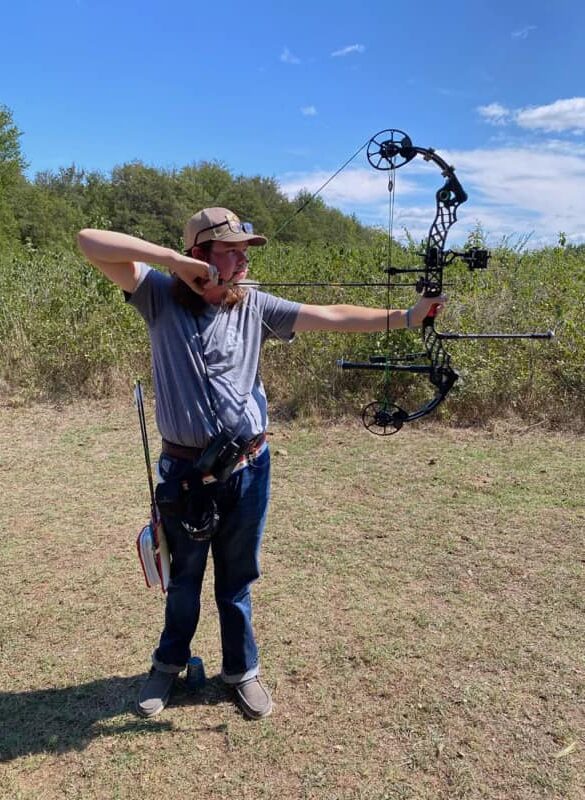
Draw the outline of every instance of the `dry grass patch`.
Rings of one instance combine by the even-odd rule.
[[[414,427],[386,440],[370,437],[357,424],[321,429],[277,427],[273,433],[274,495],[263,553],[264,576],[255,590],[255,617],[265,679],[274,689],[275,715],[258,724],[243,720],[218,679],[221,653],[209,575],[206,581],[202,620],[195,645],[211,680],[199,696],[180,688],[164,715],[148,722],[135,717],[131,707],[162,625],[163,597],[144,588],[133,541],[147,514],[147,491],[135,413],[131,405],[83,404],[63,408],[3,409],[0,424],[0,453],[3,571],[0,634],[0,797],[24,800],[44,798],[156,798],[173,793],[201,798],[364,800],[533,799],[581,800],[585,795],[583,759],[584,701],[583,550],[585,443],[577,438],[500,430],[483,432]]]

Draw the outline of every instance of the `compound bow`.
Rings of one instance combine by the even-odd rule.
[[[448,232],[457,219],[457,208],[469,199],[451,166],[432,149],[413,145],[409,135],[398,129],[386,129],[376,134],[364,144],[279,227],[277,234],[309,205],[333,179],[367,147],[367,158],[370,165],[377,170],[393,172],[420,156],[438,167],[445,182],[436,192],[436,213],[428,233],[422,257],[422,267],[406,268],[394,267],[391,262],[384,268],[387,278],[385,283],[273,282],[258,284],[247,280],[243,284],[267,287],[329,286],[346,287],[385,287],[387,291],[387,308],[390,309],[390,289],[415,286],[418,293],[428,298],[440,297],[444,288],[443,269],[457,259],[465,263],[470,271],[487,269],[490,254],[487,250],[473,247],[463,251],[445,250]],[[422,323],[421,333],[424,351],[397,357],[372,355],[365,361],[338,360],[337,365],[344,370],[378,370],[384,372],[384,385],[381,399],[370,402],[362,409],[362,421],[367,430],[377,435],[390,435],[399,431],[404,425],[430,414],[440,405],[459,378],[444,344],[445,340],[480,339],[551,339],[554,335],[552,331],[541,333],[449,333],[436,331],[435,324],[436,304]],[[391,399],[391,375],[396,372],[426,374],[435,391],[434,396],[419,408],[409,412],[398,405]],[[414,272],[418,277],[414,283],[391,282],[392,277]],[[392,177],[387,183],[392,202],[395,183]],[[385,349],[389,350],[390,331],[388,314]],[[389,227],[389,249],[392,243],[392,231]]]
[[[550,339],[554,333],[485,333],[475,334],[441,333],[435,329],[436,305],[422,322],[422,338],[424,352],[398,357],[371,355],[367,361],[355,362],[341,359],[337,363],[341,369],[380,370],[385,372],[383,398],[367,403],[362,412],[363,425],[372,433],[379,435],[391,435],[400,430],[404,424],[428,415],[443,401],[460,376],[451,363],[451,358],[443,342],[449,339],[488,339],[517,338]],[[391,277],[407,273],[419,273],[415,284],[417,292],[428,298],[438,297],[442,294],[444,268],[458,258],[464,262],[470,271],[487,268],[490,255],[486,249],[472,248],[462,252],[445,249],[448,232],[457,219],[457,208],[469,198],[451,167],[433,149],[415,146],[407,134],[397,129],[385,129],[371,138],[367,147],[367,159],[374,169],[393,172],[419,156],[438,167],[445,181],[436,193],[436,213],[427,236],[423,257],[423,275],[420,268],[398,268],[391,265],[385,267],[389,287]],[[392,401],[390,395],[390,377],[393,372],[425,373],[435,389],[433,398],[419,408],[409,412]],[[428,363],[400,363],[422,359]],[[394,181],[389,179],[389,192],[393,191]]]

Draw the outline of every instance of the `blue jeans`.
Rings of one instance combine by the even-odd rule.
[[[167,596],[164,627],[158,648],[153,655],[153,666],[168,672],[181,672],[190,657],[190,644],[196,630],[200,613],[200,595],[209,549],[213,555],[215,580],[215,597],[219,615],[223,658],[222,677],[227,683],[237,683],[258,673],[258,651],[252,627],[251,585],[259,576],[259,551],[268,508],[270,488],[270,455],[267,447],[255,461],[231,476],[226,482],[213,484],[213,490],[219,513],[219,527],[209,542],[194,541],[186,534],[177,517],[162,516],[171,555],[171,573]],[[158,464],[162,480],[187,480],[193,469],[192,462],[162,454]]]

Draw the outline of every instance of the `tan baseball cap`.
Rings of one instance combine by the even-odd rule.
[[[195,214],[186,222],[183,236],[185,247],[188,251],[194,246],[210,241],[237,242],[246,242],[250,245],[255,246],[266,245],[267,239],[263,236],[254,234],[252,224],[247,222],[242,223],[236,214],[228,209],[219,207],[203,209]]]

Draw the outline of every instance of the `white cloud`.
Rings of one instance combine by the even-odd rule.
[[[549,147],[534,146],[526,147],[521,146],[448,153],[448,160],[458,165],[457,173],[470,197],[459,215],[462,221],[470,215],[477,219],[487,219],[494,235],[500,236],[512,233],[524,236],[534,230],[538,241],[556,241],[556,235],[561,229],[571,236],[581,236],[585,214],[585,197],[582,188],[585,178],[585,154],[568,152],[564,145],[558,148],[553,144]]]
[[[572,243],[585,242],[585,147],[571,148],[567,142],[552,139],[528,146],[504,146],[463,151],[439,151],[441,156],[456,167],[456,173],[470,199],[457,210],[458,221],[449,234],[448,245],[455,246],[462,243],[479,220],[492,246],[507,238],[517,242],[531,235],[530,246],[534,247],[557,243],[558,232],[563,231]],[[404,228],[417,240],[426,237],[434,215],[434,193],[441,184],[441,176],[434,166],[418,158],[394,174],[396,187],[393,234],[399,239]],[[325,202],[347,213],[355,213],[364,223],[387,228],[389,215],[387,181],[388,174],[365,167],[355,167],[344,171],[327,186],[320,195]],[[330,178],[333,171],[318,170],[301,174],[293,173],[282,176],[280,183],[283,191],[292,198],[302,190],[314,192]]]
[[[343,57],[349,55],[353,53],[363,53],[365,50],[365,46],[361,44],[353,44],[340,49],[335,51],[331,53],[331,57]]]
[[[520,128],[550,132],[572,132],[576,133],[585,132],[585,97],[575,97],[566,99],[560,99],[548,105],[536,106],[531,106],[515,109],[509,109],[498,103],[493,103],[486,106],[478,106],[477,111],[489,124],[501,126],[514,122]]]
[[[346,210],[356,206],[364,206],[383,203],[388,199],[387,179],[382,178],[382,172],[371,169],[361,168],[349,168],[340,173],[320,194],[323,200],[329,204],[342,207]],[[315,192],[331,177],[332,173],[321,170],[312,172],[300,173],[288,173],[281,177],[280,188],[289,198],[293,198],[301,191]],[[411,181],[405,180],[400,181],[400,189],[403,194],[411,193],[416,190],[416,185]]]
[[[315,106],[311,105],[309,106],[303,107],[300,109],[303,116],[316,116],[317,114],[317,110]]]
[[[548,131],[585,131],[585,98],[581,97],[558,100],[548,105],[520,109],[516,114],[516,120],[518,125],[524,128],[537,129]]]
[[[504,125],[509,122],[511,115],[511,111],[498,103],[493,103],[485,106],[479,106],[477,110],[482,117],[488,122],[493,125]]]
[[[452,97],[457,98],[466,96],[466,93],[458,89],[450,87],[438,87],[436,91],[440,94],[446,97]]]
[[[301,63],[300,59],[291,53],[289,49],[285,47],[282,52],[280,56],[280,61],[284,63],[297,65]]]
[[[580,143],[573,140],[561,139],[543,139],[541,142],[541,149],[545,151],[549,150],[558,153],[562,153],[574,155],[585,156],[585,143]]]
[[[526,39],[531,32],[537,29],[537,27],[533,25],[528,25],[524,27],[511,33],[511,38]]]

